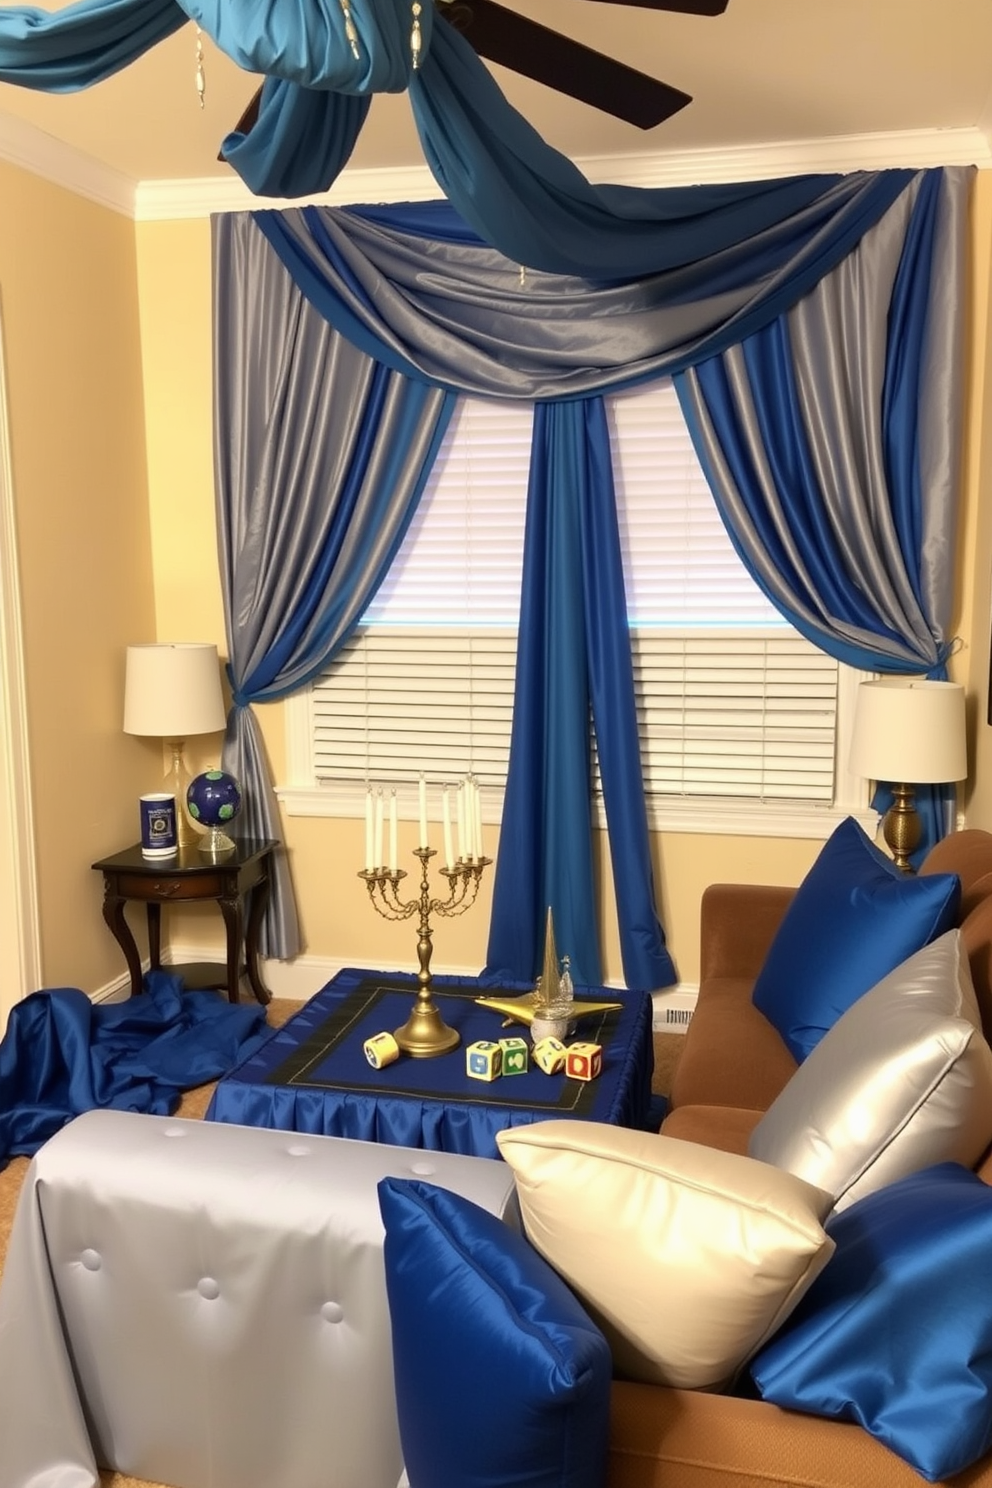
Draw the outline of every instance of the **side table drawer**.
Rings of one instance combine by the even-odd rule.
[[[121,873],[115,876],[114,891],[125,898],[139,900],[181,901],[200,899],[215,899],[223,894],[225,883],[224,875],[219,874],[198,875],[182,879],[165,876],[158,878]]]

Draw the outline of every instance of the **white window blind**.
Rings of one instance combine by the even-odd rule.
[[[642,765],[648,794],[830,803],[833,799],[838,665],[788,628],[778,630],[705,631],[701,633],[643,629],[633,632],[632,643]]]
[[[371,626],[352,637],[334,670],[314,685],[314,757],[318,780],[405,782],[416,781],[422,768],[433,783],[453,782],[473,772],[481,786],[501,788],[505,783],[511,724],[516,646],[516,629],[491,627],[474,629]]]
[[[629,620],[632,627],[666,625],[701,627],[755,625],[789,627],[746,572],[728,537],[697,458],[672,383],[665,383],[610,399],[611,441]]]
[[[796,634],[758,590],[733,551],[702,474],[670,383],[610,399],[611,430],[645,781],[649,795],[827,803],[833,798],[838,666]],[[503,788],[509,743],[532,412],[525,404],[462,400],[443,443],[429,486],[396,562],[357,633],[312,692],[313,773],[319,782],[413,782],[422,771],[436,784],[473,772],[485,787]]]
[[[366,625],[506,626],[515,631],[518,624],[526,498],[533,410],[529,405],[461,399],[444,437],[428,486],[396,560],[363,618]]]

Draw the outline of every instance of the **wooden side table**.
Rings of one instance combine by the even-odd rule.
[[[146,908],[151,970],[160,968],[161,904],[166,903],[217,902],[226,925],[227,953],[225,966],[203,963],[171,967],[189,987],[226,989],[230,1003],[237,1003],[242,969],[258,1002],[265,1005],[272,997],[262,980],[258,964],[258,937],[269,895],[271,856],[278,842],[242,840],[222,857],[212,858],[195,848],[179,849],[173,857],[152,859],[144,857],[139,843],[91,865],[104,876],[103,917],[124,952],[131,980],[131,996],[140,993],[142,985],[141,958],[124,910],[129,900],[145,902]]]

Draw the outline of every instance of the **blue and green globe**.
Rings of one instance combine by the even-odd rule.
[[[242,795],[238,781],[228,773],[215,769],[202,772],[192,780],[187,791],[187,805],[191,818],[207,827],[219,827],[229,824],[239,812],[242,802]]]

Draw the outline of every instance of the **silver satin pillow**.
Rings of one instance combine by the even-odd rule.
[[[973,1166],[992,1140],[992,1053],[983,1034],[966,952],[959,930],[952,930],[905,961],[850,1007],[805,1060],[751,1134],[748,1155],[786,1170],[833,1194],[837,1211],[898,1179],[942,1160]]]

